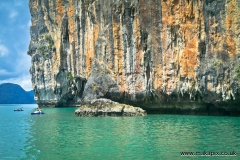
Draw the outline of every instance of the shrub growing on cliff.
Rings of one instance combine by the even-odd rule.
[[[48,52],[45,51],[44,54],[44,56],[48,55]]]
[[[215,62],[214,63],[214,69],[215,69],[219,66],[223,64],[224,63],[220,60]]]
[[[238,67],[235,67],[235,73],[236,73],[234,77],[234,80],[238,80],[240,77],[240,66],[236,66]]]
[[[52,48],[52,51],[56,51],[56,47],[54,46],[50,47]]]
[[[39,50],[42,54],[44,51],[44,50],[43,46],[38,46],[37,50]]]
[[[71,73],[72,72],[68,72],[68,77],[67,75],[68,80],[72,81],[73,79],[73,77]]]
[[[112,73],[108,70],[106,69],[104,70],[103,70],[99,73],[102,74],[108,74]]]
[[[46,41],[50,44],[52,43],[52,39],[50,35],[46,34],[44,36]]]
[[[47,34],[45,34],[44,37],[48,44],[49,48],[51,48],[53,51],[55,47],[53,45],[53,41],[51,36]]]

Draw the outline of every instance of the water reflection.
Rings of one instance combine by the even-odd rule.
[[[17,104],[11,105],[5,105],[1,104],[0,107],[0,159],[20,159],[27,156],[24,150],[24,147],[26,143],[26,142],[31,136],[29,133],[30,128],[30,124],[28,123],[29,115],[29,111],[37,105],[22,105]],[[21,107],[25,110],[24,111],[18,112],[14,112],[13,110]]]
[[[149,115],[145,117],[81,117],[75,117],[74,112],[75,108],[49,108],[43,110],[47,113],[43,115],[31,115],[24,117],[23,121],[27,124],[18,132],[25,135],[21,143],[25,145],[18,147],[23,149],[17,156],[23,159],[181,159],[180,152],[185,151],[199,152],[206,151],[222,151],[226,152],[235,151],[240,154],[240,125],[239,127],[240,118],[236,117],[218,117],[196,116],[168,115]],[[9,145],[4,151],[11,148],[14,145]],[[2,126],[6,127],[3,123]]]
[[[166,115],[152,115],[145,117],[117,117],[95,118],[83,118],[71,116],[66,113],[62,110],[57,109],[53,110],[49,110],[49,115],[44,118],[44,124],[41,118],[37,119],[37,124],[41,123],[42,129],[35,129],[37,139],[35,143],[41,154],[39,154],[39,158],[69,157],[70,153],[72,158],[82,157],[84,159],[112,159],[113,157],[119,159],[142,159],[169,158],[175,158],[179,156],[179,152],[184,151],[228,151],[237,150],[239,147],[239,128],[236,124],[240,120],[232,117],[208,117],[188,116]],[[224,127],[228,130],[227,134],[223,135]]]

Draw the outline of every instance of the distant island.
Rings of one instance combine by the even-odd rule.
[[[33,91],[26,91],[20,86],[16,84],[8,83],[3,83],[5,84],[0,84],[0,104],[32,104],[36,103],[34,99],[34,95]]]

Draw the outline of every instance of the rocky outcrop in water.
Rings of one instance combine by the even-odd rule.
[[[153,0],[71,0],[30,0],[29,4],[32,18],[31,37],[28,54],[32,57],[32,63],[30,71],[35,95],[35,99],[40,106],[65,106],[78,105],[82,98],[87,98],[88,94],[92,96],[106,97],[115,101],[135,105],[154,112],[181,110],[187,108],[186,112],[193,110],[205,110],[207,114],[211,112],[208,108],[214,108],[215,111],[222,110],[228,114],[239,113],[240,93],[239,87],[240,79],[240,43],[239,39],[240,33],[240,1],[234,0],[161,0],[157,1]],[[95,61],[103,68],[100,75],[92,75],[95,69]],[[104,80],[110,81],[108,85],[98,83]],[[91,80],[91,76],[100,78],[98,80]],[[95,82],[95,91],[94,85],[88,81]],[[94,92],[94,94],[87,93]]]
[[[84,116],[84,117],[88,116],[92,117],[101,116],[129,116],[127,117],[134,116],[144,116],[146,115],[146,111],[138,107],[134,107],[129,105],[124,104],[120,104],[116,102],[114,102],[108,99],[95,99],[90,102],[85,104],[82,104],[80,108],[75,111],[75,115],[78,116]]]

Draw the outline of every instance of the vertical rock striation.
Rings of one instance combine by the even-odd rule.
[[[41,106],[67,106],[79,104],[81,98],[86,97],[87,93],[84,92],[84,88],[98,90],[102,97],[107,97],[116,101],[140,106],[149,111],[167,112],[176,111],[197,112],[214,110],[226,114],[233,114],[239,112],[240,92],[239,88],[240,76],[240,11],[240,1],[234,0],[140,0],[39,0],[29,0],[29,4],[32,18],[31,37],[28,54],[32,57],[32,64],[30,70],[36,102]],[[101,80],[91,80],[91,85],[87,79],[91,76]],[[103,89],[109,79],[113,85],[109,85]]]

